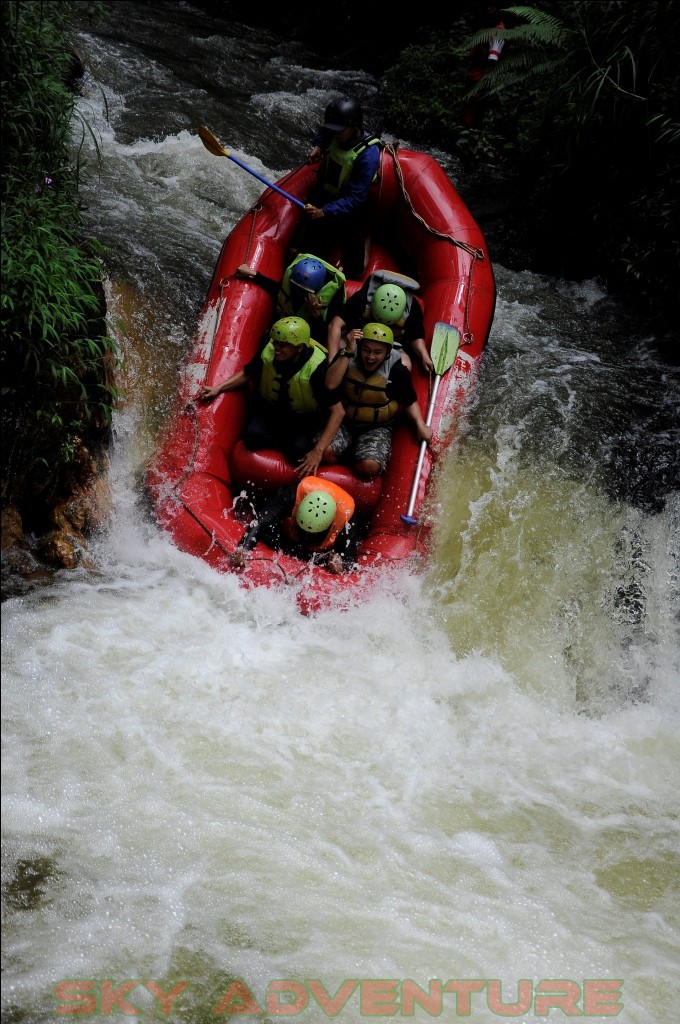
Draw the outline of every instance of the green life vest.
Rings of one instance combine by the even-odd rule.
[[[280,316],[298,315],[312,324],[314,318],[309,315],[304,302],[297,308],[293,308],[293,287],[290,282],[291,275],[294,268],[301,260],[310,258],[310,254],[305,253],[299,255],[285,271],[277,299],[277,310]],[[321,313],[321,319],[326,320],[328,307],[332,299],[338,292],[342,290],[342,302],[346,299],[345,283],[346,279],[344,273],[337,268],[314,255],[313,258],[322,264],[330,276],[324,285],[314,295],[324,303]]]
[[[359,140],[354,146],[344,150],[336,138],[333,139],[324,157],[320,173],[320,179],[323,183],[323,189],[330,197],[335,198],[343,194],[351,173],[354,162],[359,155],[372,145],[380,144],[381,139],[377,136],[368,136],[367,138]]]
[[[285,381],[274,365],[274,346],[270,340],[261,353],[263,368],[258,390],[260,397],[274,404],[281,402],[282,388],[287,389],[289,406],[292,412],[299,414],[315,412],[318,408],[310,382],[313,371],[326,360],[326,349],[312,341],[313,349],[312,355],[290,379]]]

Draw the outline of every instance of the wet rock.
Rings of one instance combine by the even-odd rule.
[[[37,536],[25,532],[21,514],[13,505],[2,511],[2,574],[4,595],[20,592],[21,588],[16,586],[16,578],[37,582],[49,578],[49,568],[72,570],[78,568],[94,569],[95,565],[88,555],[88,546],[93,536],[107,528],[111,518],[111,502],[108,455],[103,451],[94,457],[82,443],[76,454],[76,464],[69,495],[59,499],[49,513],[49,528]]]

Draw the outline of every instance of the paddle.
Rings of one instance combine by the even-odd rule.
[[[458,329],[444,322],[438,322],[434,329],[430,354],[434,365],[436,375],[425,423],[429,426],[431,423],[440,381],[444,373],[453,365],[461,339]],[[413,514],[427,444],[424,440],[421,445],[408,507],[406,514],[400,516],[401,520],[412,525],[418,525],[419,521]]]
[[[262,176],[222,147],[217,139],[206,126],[202,125],[199,128],[199,135],[206,149],[214,155],[226,157],[234,162],[243,169],[302,209],[305,209],[305,204]]]

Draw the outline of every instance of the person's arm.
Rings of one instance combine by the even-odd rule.
[[[311,318],[309,321],[313,336],[316,337],[314,333],[314,327],[319,325],[315,323],[322,318],[322,313],[324,309],[324,302],[315,293],[306,293],[304,300],[307,315]],[[326,324],[321,325],[325,327]]]
[[[330,572],[338,574],[344,571],[358,570],[358,547],[364,533],[365,521],[366,517],[356,513],[338,535],[334,543],[332,551],[327,558],[326,567]],[[360,526],[360,521],[364,522],[364,527]]]
[[[252,269],[248,264],[241,264],[236,271],[237,276],[249,279],[265,290],[276,300],[281,284],[280,282]]]
[[[327,338],[328,359],[329,363],[333,360],[340,348],[342,341],[342,335],[352,328],[363,325],[363,313],[366,303],[367,285],[365,285],[338,307],[337,313],[329,323]]]
[[[416,434],[419,441],[424,441],[428,443],[431,441],[433,434],[432,428],[425,423],[417,400],[404,409],[405,414],[413,423],[416,429]]]
[[[328,327],[326,343],[329,363],[333,361],[340,348],[342,336],[342,332],[346,325],[345,321],[340,315],[336,315],[330,321]]]
[[[249,379],[244,369],[213,387],[202,385],[196,399],[201,402],[210,402],[223,393],[237,389],[246,385]]]
[[[401,362],[397,362],[390,371],[390,378],[388,382],[387,393],[388,398],[394,398],[402,408],[407,418],[414,424],[418,440],[429,442],[433,435],[432,428],[425,424],[413,385],[410,372],[405,368]]]
[[[408,353],[415,352],[420,360],[426,373],[434,372],[434,365],[427,348],[424,336],[424,324],[422,310],[418,300],[414,296],[409,314],[406,321],[403,342],[405,348]]]
[[[342,560],[343,568],[349,569],[357,564],[358,546],[361,538],[357,522],[353,520],[347,523],[336,539],[334,547]]]
[[[248,560],[249,554],[256,545],[262,531],[273,524],[280,521],[291,512],[294,506],[296,493],[296,485],[292,484],[279,488],[275,495],[266,502],[261,512],[240,540],[230,559],[233,568],[244,568]]]
[[[313,163],[320,159],[324,150],[329,144],[332,138],[332,133],[320,126],[313,137],[312,146],[307,155],[307,163]]]
[[[335,435],[344,417],[344,407],[339,400],[329,407],[329,415],[326,425],[321,433],[315,446],[301,460],[295,471],[298,478],[315,475],[321,462],[323,454],[327,446]]]
[[[424,337],[420,337],[411,342],[410,349],[416,352],[423,366],[423,369],[428,373],[434,372],[434,364],[428,351]]]
[[[346,300],[343,290],[339,289],[331,298],[327,306],[326,313],[326,321],[329,325],[336,316],[340,315],[343,306]]]
[[[348,332],[347,337],[347,342],[345,348],[338,351],[327,369],[325,381],[329,391],[333,391],[341,384],[350,363],[356,354],[356,349],[358,341],[362,338],[363,334],[361,328],[356,328]]]

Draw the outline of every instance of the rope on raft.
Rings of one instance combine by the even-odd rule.
[[[414,219],[418,221],[429,234],[447,241],[468,253],[473,258],[467,283],[465,306],[465,321],[461,339],[461,345],[469,345],[473,340],[473,335],[470,330],[468,317],[469,305],[469,299],[473,275],[476,261],[486,259],[483,250],[466,242],[457,239],[452,236],[433,227],[427,223],[421,215],[416,212],[405,184],[403,174],[397,153],[397,146],[390,143],[385,143],[382,148],[391,155],[402,194],[405,202]]]
[[[402,194],[407,205],[414,218],[431,234],[448,241],[467,252],[475,259],[485,260],[484,252],[479,248],[471,245],[437,229],[428,224],[421,215],[417,213],[405,185],[403,174],[397,154],[397,149],[392,143],[386,143],[382,146],[386,152],[390,153],[393,159]]]

